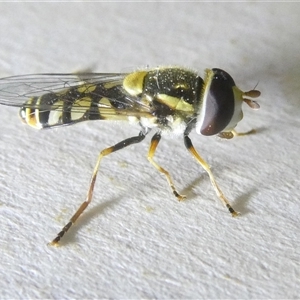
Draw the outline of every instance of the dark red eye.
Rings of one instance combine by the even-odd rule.
[[[214,68],[212,69],[213,73],[210,84],[209,83],[206,85],[206,89],[203,94],[202,105],[203,112],[202,113],[202,118],[200,126],[200,133],[203,135],[208,136],[217,134],[226,128],[226,127],[230,122],[234,114],[235,102],[233,89],[232,89],[235,83],[231,76],[223,70]]]

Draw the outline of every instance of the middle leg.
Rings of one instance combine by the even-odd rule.
[[[168,171],[163,168],[153,160],[154,155],[159,142],[161,138],[161,136],[160,132],[157,132],[152,138],[148,153],[148,159],[149,161],[157,170],[165,175],[168,182],[176,198],[180,201],[184,200],[187,197],[184,195],[182,195],[178,193],[175,187],[172,179]]]

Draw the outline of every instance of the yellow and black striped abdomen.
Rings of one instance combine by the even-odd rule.
[[[120,86],[115,86],[108,89],[101,85],[84,84],[78,87],[73,87],[57,93],[51,92],[38,97],[32,97],[26,102],[20,110],[20,116],[23,121],[24,122],[32,127],[39,129],[75,124],[76,123],[89,120],[114,119],[120,120],[128,118],[121,112],[128,109],[129,104],[124,101],[124,93],[120,93]]]

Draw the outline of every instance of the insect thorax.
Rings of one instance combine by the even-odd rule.
[[[132,96],[140,97],[142,102],[151,108],[151,114],[155,119],[149,124],[149,120],[141,120],[142,125],[146,127],[158,127],[163,130],[177,131],[182,132],[186,126],[196,115],[200,102],[201,89],[203,85],[203,81],[196,73],[186,69],[174,67],[167,68],[159,68],[148,71],[138,71],[130,74],[125,77],[123,84],[124,89]]]

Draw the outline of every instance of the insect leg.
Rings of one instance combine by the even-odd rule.
[[[208,174],[210,178],[210,180],[213,186],[216,193],[222,202],[227,208],[233,217],[236,217],[239,213],[234,210],[231,206],[229,202],[226,198],[217,184],[209,166],[198,153],[194,147],[190,138],[186,135],[184,135],[184,142],[186,147],[198,162],[204,169]]]
[[[236,130],[232,130],[232,133],[234,137],[241,136],[249,135],[252,134],[256,133],[256,130],[254,129],[252,129],[246,132],[237,132]]]
[[[233,130],[229,132],[220,132],[218,135],[218,137],[225,139],[232,139],[234,137],[243,136],[252,134],[256,133],[256,130],[254,129],[251,130],[246,132],[238,132],[235,130]]]
[[[89,189],[85,200],[78,209],[75,214],[71,217],[70,221],[66,224],[56,237],[50,244],[51,245],[56,246],[61,239],[70,228],[84,211],[90,203],[92,199],[94,187],[96,181],[97,175],[102,158],[114,152],[124,148],[130,145],[141,142],[145,138],[146,134],[145,132],[141,131],[138,136],[135,136],[124,140],[112,146],[101,151],[99,155],[95,166],[93,172],[90,183]]]
[[[148,159],[150,162],[157,170],[165,175],[170,186],[176,198],[180,201],[185,199],[187,197],[184,195],[180,195],[177,191],[174,185],[171,177],[168,171],[167,171],[154,161],[153,158],[154,155],[158,144],[161,138],[161,136],[160,132],[157,132],[152,138],[148,153]]]

